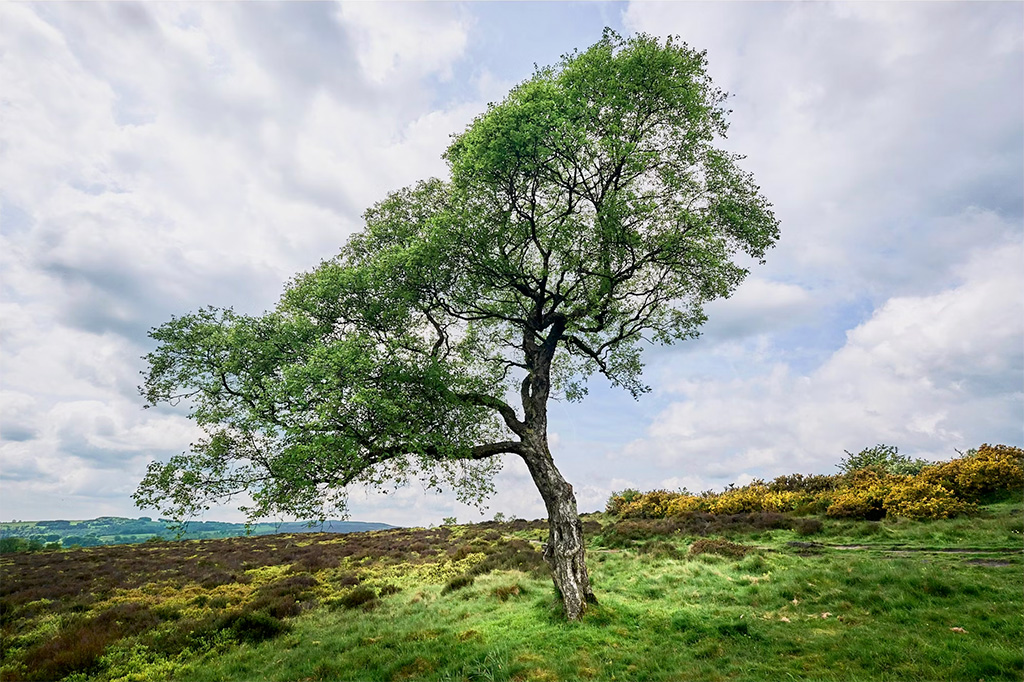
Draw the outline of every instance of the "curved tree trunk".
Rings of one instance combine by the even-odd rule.
[[[596,603],[585,564],[585,548],[582,528],[572,487],[562,476],[555,465],[549,449],[547,437],[547,404],[550,394],[550,371],[556,345],[561,336],[565,323],[564,317],[557,317],[543,344],[538,344],[530,330],[524,330],[523,348],[528,374],[523,380],[521,391],[524,419],[517,427],[524,447],[521,453],[546,506],[549,524],[549,539],[544,550],[544,557],[551,569],[555,586],[562,599],[566,618],[572,621],[582,617],[589,603]],[[534,329],[542,329],[539,309]]]
[[[588,603],[596,603],[585,564],[585,548],[582,527],[572,486],[561,476],[544,444],[541,452],[533,450],[524,458],[546,506],[549,524],[549,539],[544,549],[544,557],[551,569],[554,582],[563,602],[566,618],[570,620],[576,620],[583,616]]]

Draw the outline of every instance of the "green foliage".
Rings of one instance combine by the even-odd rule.
[[[606,512],[616,516],[621,516],[627,505],[633,502],[643,495],[639,490],[630,488],[619,492],[613,492],[606,505]]]
[[[157,521],[144,517],[138,519],[105,516],[93,519],[74,521],[63,520],[13,523],[0,521],[0,552],[54,550],[63,548],[126,544],[167,538],[186,539],[210,539],[281,533],[297,533],[322,531],[342,533],[391,528],[388,524],[341,521],[331,521],[315,525],[305,522],[289,522],[248,524],[210,521],[192,521],[174,528],[172,522],[164,519]]]
[[[773,492],[798,492],[815,494],[834,490],[838,482],[838,477],[826,475],[804,475],[798,473],[776,477],[766,486]]]
[[[896,446],[879,444],[870,448],[866,448],[855,455],[847,451],[846,456],[837,466],[844,474],[867,468],[877,468],[891,475],[916,475],[930,463],[925,460],[919,459],[912,460],[904,455],[900,455]]]
[[[20,552],[35,551],[42,548],[42,544],[38,543],[34,545],[30,540],[18,537],[5,537],[0,539],[0,553],[7,553]]]

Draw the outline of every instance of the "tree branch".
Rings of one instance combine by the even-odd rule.
[[[526,431],[526,424],[519,420],[514,409],[502,400],[486,394],[471,392],[463,392],[461,393],[454,393],[455,397],[471,404],[490,408],[496,410],[502,417],[508,427],[517,435],[522,436]]]
[[[522,443],[517,441],[503,441],[476,446],[472,448],[470,458],[475,460],[484,459],[500,454],[516,454],[521,455],[525,452]]]

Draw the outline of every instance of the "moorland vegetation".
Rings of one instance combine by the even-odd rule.
[[[812,501],[784,510],[719,507],[660,514],[649,511],[664,494],[613,495],[607,512],[584,515],[588,561],[599,600],[578,623],[565,621],[541,549],[548,523],[522,520],[338,535],[310,534],[166,542],[7,554],[0,558],[0,633],[3,641],[0,675],[5,680],[363,680],[764,679],[845,680],[1020,680],[1023,674],[1024,599],[1021,546],[1024,527],[1020,448],[984,446],[948,463],[918,466],[916,473],[887,474],[885,467],[906,464],[892,449],[849,455],[846,469],[824,486],[820,478],[796,475],[697,498],[709,502],[750,497],[753,492],[798,492]],[[953,514],[907,515],[886,502],[896,485],[916,490],[923,482],[946,487],[970,502]],[[828,510],[868,479],[891,486],[882,498],[883,519]],[[860,466],[861,459],[880,456],[886,461]]]

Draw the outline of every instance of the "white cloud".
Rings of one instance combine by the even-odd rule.
[[[338,16],[342,22],[354,35],[359,63],[372,81],[382,83],[388,80],[404,81],[434,74],[444,78],[450,77],[453,62],[464,53],[468,40],[468,25],[457,6],[442,4],[412,4],[399,8],[389,3],[349,3],[338,3]]]
[[[772,476],[797,471],[829,471],[845,449],[856,450],[881,442],[898,445],[906,451],[933,458],[946,458],[961,449],[1003,439],[1018,443],[1024,408],[1024,267],[1024,249],[1019,243],[1008,243],[974,255],[959,271],[961,285],[931,295],[891,298],[864,323],[848,331],[846,344],[815,371],[803,375],[778,362],[765,374],[728,381],[709,379],[676,382],[665,390],[682,395],[655,418],[646,437],[626,445],[622,454],[630,459],[654,456],[662,466],[700,477],[707,483],[744,474]]]
[[[102,505],[109,490],[120,490],[122,510],[149,457],[185,450],[195,431],[180,415],[143,411],[136,390],[147,328],[209,303],[258,313],[273,304],[287,278],[333,254],[359,225],[361,211],[387,191],[446,170],[440,156],[450,133],[463,127],[482,106],[493,80],[483,71],[449,107],[436,107],[428,80],[446,74],[465,49],[467,24],[460,12],[408,6],[395,8],[316,5],[204,6],[115,4],[91,6],[0,6],[0,77],[4,94],[0,109],[0,264],[3,268],[3,390],[18,399],[19,410],[5,414],[3,460],[5,496],[45,516],[47,505],[84,507],[90,489]],[[119,469],[114,488],[93,485],[92,470]],[[360,59],[383,81],[369,83],[359,71]],[[11,471],[37,472],[16,482]]]
[[[769,280],[755,274],[747,278],[729,298],[712,302],[705,308],[709,321],[702,331],[703,336],[717,341],[780,330],[810,322],[821,309],[823,302],[816,299],[813,292],[799,285]]]
[[[958,222],[941,222],[972,207],[1005,220],[1019,217],[1022,209],[1020,173],[1024,106],[1024,65],[1020,36],[1024,31],[1024,17],[1018,5],[954,3],[907,3],[897,6],[862,3],[631,3],[625,16],[627,26],[661,35],[677,32],[698,49],[707,49],[710,72],[718,85],[733,93],[729,146],[749,157],[744,164],[753,172],[782,220],[782,240],[768,256],[768,274],[801,272],[806,284],[831,287],[833,297],[866,294],[883,300],[898,286],[901,293],[924,293],[941,281],[960,260],[960,252],[949,243],[968,238]],[[982,244],[993,235],[974,234]]]

